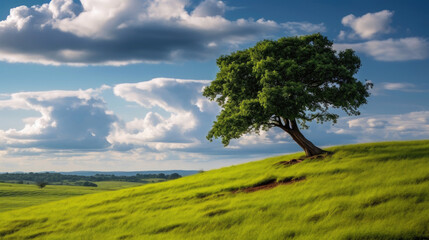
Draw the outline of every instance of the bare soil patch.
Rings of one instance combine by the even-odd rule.
[[[293,165],[301,162],[305,159],[292,159],[288,161],[281,161],[276,163],[275,165],[284,165],[288,166],[289,165]]]
[[[291,184],[305,180],[305,177],[298,177],[300,178],[286,179],[288,180],[278,181],[278,182],[274,180],[265,184],[236,190],[232,191],[232,193],[237,193],[242,192],[249,193],[262,190],[266,190],[271,189],[280,185],[286,185]]]
[[[304,156],[297,159],[292,159],[288,161],[282,161],[275,163],[275,165],[279,165],[288,166],[296,164],[308,159],[322,159],[332,154],[334,154],[330,152],[327,152],[322,154],[309,157],[306,157]]]

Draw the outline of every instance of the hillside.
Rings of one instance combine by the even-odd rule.
[[[429,140],[419,141],[393,142],[352,145],[329,148],[334,154],[321,159],[294,160],[289,165],[287,161],[299,158],[302,154],[287,155],[201,173],[175,180],[115,191],[85,195],[31,207],[0,213],[0,239],[210,239],[397,239],[429,239]]]

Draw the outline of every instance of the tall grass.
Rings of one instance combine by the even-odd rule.
[[[275,163],[299,157],[303,154],[287,155],[201,173],[176,180],[115,191],[80,196],[0,214],[0,239],[206,239],[403,239],[429,239],[429,140],[419,141],[376,143],[344,146],[329,148],[334,154],[323,159],[306,160],[295,165],[283,166]],[[305,180],[287,184],[281,184],[274,188],[247,193],[239,190],[269,182],[305,177]]]

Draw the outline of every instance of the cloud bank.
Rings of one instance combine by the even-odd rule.
[[[380,61],[401,61],[418,60],[422,60],[428,58],[429,54],[429,44],[426,39],[415,37],[408,38],[395,39],[377,40],[373,40],[361,43],[338,43],[333,46],[337,50],[342,50],[350,48],[356,51],[364,53]]]
[[[338,124],[330,129],[329,132],[342,135],[351,135],[355,136],[357,142],[365,142],[389,140],[421,139],[427,139],[429,135],[429,111],[420,111],[418,112],[413,112],[402,114],[380,115],[375,115],[368,117],[364,117],[346,118],[340,119]]]
[[[71,149],[86,150],[103,150],[111,145],[106,139],[110,132],[111,124],[117,120],[116,116],[106,110],[104,101],[96,96],[100,90],[88,89],[89,90],[71,91],[26,92],[11,94],[9,99],[0,100],[0,109],[20,109],[31,110],[39,112],[41,116],[39,117],[23,119],[25,123],[25,127],[20,130],[12,129],[0,130],[0,146],[14,148],[27,148],[48,149],[67,150]]]
[[[135,166],[147,169],[154,166],[170,169],[180,163],[180,168],[187,166],[194,169],[199,166],[217,166],[230,164],[270,155],[288,153],[302,150],[282,130],[274,128],[259,135],[249,134],[235,140],[226,148],[219,141],[209,142],[205,137],[220,110],[216,103],[209,101],[201,95],[203,89],[211,81],[165,78],[156,78],[144,82],[119,84],[112,87],[104,86],[98,89],[67,91],[58,90],[37,92],[21,92],[2,95],[0,101],[0,110],[5,111],[13,111],[27,110],[35,112],[40,116],[21,119],[26,125],[20,129],[9,128],[0,130],[0,156],[3,160],[2,166],[11,165],[7,168],[26,168],[15,164],[27,164],[30,158],[39,161],[55,169],[55,164],[73,166],[79,170],[79,164],[97,166],[101,169],[115,170],[114,166],[130,170]],[[427,138],[429,134],[429,113],[424,111],[395,115],[374,115],[370,117],[355,117],[341,118],[336,126],[311,124],[310,129],[302,132],[312,141],[319,146],[371,141]],[[111,109],[107,109],[108,104],[103,97],[105,92],[114,94],[110,101],[123,100],[136,104],[134,120],[125,121]],[[405,87],[414,87],[403,83],[387,83],[382,84],[385,91],[397,91]]]
[[[272,21],[261,19],[255,21],[242,19],[231,21],[222,17],[227,7],[222,1],[206,0],[197,5],[193,10],[188,10],[190,1],[182,0],[105,0],[101,2],[97,0],[81,0],[79,5],[72,0],[51,0],[50,2],[39,6],[22,6],[11,9],[10,14],[6,19],[0,22],[0,60],[11,62],[26,62],[57,65],[61,64],[76,65],[123,65],[132,63],[170,61],[185,59],[204,59],[211,56],[228,45],[251,41],[271,33],[279,28],[278,24]]]
[[[283,131],[275,129],[257,135],[251,134],[244,136],[240,139],[232,141],[229,147],[225,148],[219,141],[210,142],[206,139],[206,135],[220,110],[219,106],[215,102],[211,102],[202,96],[203,88],[208,85],[211,81],[164,78],[156,78],[145,82],[119,84],[111,88],[104,86],[99,89],[91,89],[72,91],[19,92],[4,96],[0,103],[0,109],[12,111],[25,109],[38,112],[41,116],[23,119],[25,126],[21,129],[6,129],[0,130],[0,147],[10,155],[19,156],[40,155],[49,152],[53,154],[57,152],[68,151],[73,154],[93,152],[108,151],[112,153],[125,153],[158,160],[171,157],[182,158],[191,154],[198,154],[199,158],[207,158],[207,156],[240,156],[244,153],[252,155],[264,153],[269,150],[272,154],[285,152],[285,143],[293,151],[299,149]],[[101,92],[112,91],[116,97],[137,104],[136,116],[145,113],[143,117],[137,117],[129,121],[124,121],[111,110],[107,108]]]

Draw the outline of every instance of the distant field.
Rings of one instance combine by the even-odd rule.
[[[115,190],[143,185],[143,183],[121,182],[95,182],[99,187],[85,187],[77,186],[55,185],[47,185],[44,189],[39,189],[36,185],[18,184],[0,183],[0,212],[31,206],[75,196],[111,190]]]
[[[334,154],[322,159],[290,160],[299,158],[302,153],[277,157],[205,172],[171,181],[113,191],[74,197],[35,206],[0,213],[0,239],[137,239],[161,240],[194,239],[212,240],[235,239],[281,240],[288,239],[370,240],[374,239],[385,240],[420,240],[429,239],[429,140],[416,141],[377,143],[342,146],[329,148]],[[33,189],[38,193],[43,191]]]
[[[132,187],[144,185],[145,183],[128,182],[112,181],[102,181],[100,182],[95,182],[98,186],[99,190],[105,191],[106,190],[118,190],[120,189]],[[151,181],[153,180],[155,182],[163,181],[163,179],[150,179],[147,181]]]

